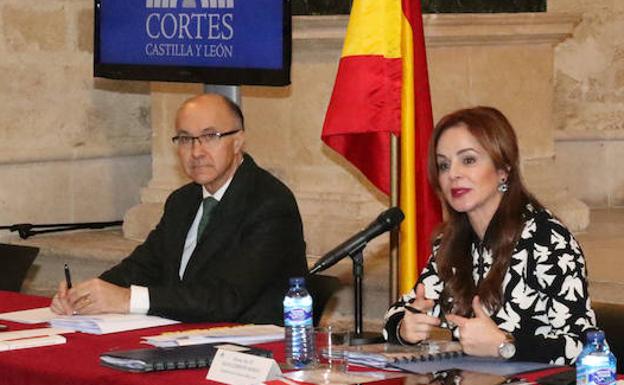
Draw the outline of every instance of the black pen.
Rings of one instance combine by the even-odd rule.
[[[421,314],[422,312],[415,308],[409,305],[405,305],[404,308],[410,312],[416,314]]]
[[[68,265],[66,264],[65,263],[64,268],[65,277],[66,281],[67,289],[71,289],[72,288],[72,284],[70,271]]]
[[[450,328],[455,326],[455,325],[446,319],[445,313],[441,310],[438,318],[440,319],[440,326],[444,328]],[[405,305],[404,308],[408,311],[415,314],[421,314],[423,313],[414,307],[409,305]]]

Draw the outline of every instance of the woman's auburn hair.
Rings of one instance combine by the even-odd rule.
[[[439,277],[446,284],[441,296],[443,311],[468,316],[472,314],[472,300],[475,295],[479,295],[481,302],[493,313],[502,306],[502,283],[509,266],[515,246],[521,234],[524,222],[523,214],[528,203],[532,204],[535,209],[541,209],[542,205],[530,194],[524,185],[521,176],[518,143],[515,133],[508,119],[498,110],[492,107],[480,106],[453,112],[443,117],[434,128],[430,142],[428,162],[428,174],[430,182],[440,197],[448,217],[433,238],[440,241],[436,259]],[[508,186],[479,246],[488,248],[492,252],[493,263],[486,277],[476,286],[473,277],[472,255],[471,250],[473,242],[477,237],[471,226],[466,213],[456,211],[445,200],[441,192],[436,155],[437,144],[442,134],[448,129],[457,126],[464,126],[475,138],[488,154],[497,170],[504,170],[508,173],[507,182]]]

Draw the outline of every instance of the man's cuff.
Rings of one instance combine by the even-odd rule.
[[[150,306],[149,291],[147,287],[131,285],[130,308],[130,313],[137,314],[147,314]]]

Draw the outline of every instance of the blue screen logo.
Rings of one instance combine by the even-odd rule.
[[[144,0],[139,1],[121,0],[101,0],[100,17],[100,59],[102,63],[175,66],[280,69],[283,65],[283,0]]]

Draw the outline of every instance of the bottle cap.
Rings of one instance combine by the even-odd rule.
[[[305,279],[302,277],[293,277],[289,279],[289,282],[290,286],[303,286],[305,283]]]
[[[586,341],[588,342],[599,341],[597,342],[604,341],[604,332],[601,330],[591,330],[593,331],[588,331],[586,335]]]

